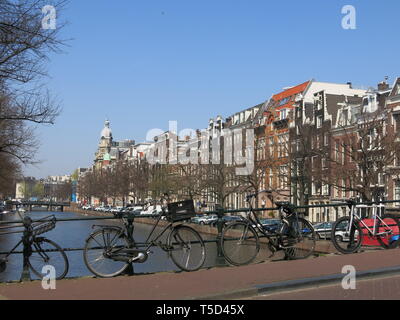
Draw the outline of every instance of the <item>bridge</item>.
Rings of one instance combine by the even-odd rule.
[[[33,207],[46,207],[47,211],[51,211],[58,208],[63,212],[64,211],[64,207],[68,207],[71,205],[70,202],[63,202],[43,201],[27,201],[25,200],[20,202],[14,201],[10,204],[16,208],[21,207],[27,207],[31,212]]]
[[[395,279],[400,275],[400,249],[387,250],[379,249],[348,255],[330,255],[307,259],[290,261],[283,260],[255,264],[239,267],[231,267],[227,266],[201,270],[194,272],[167,272],[147,274],[138,274],[134,276],[122,276],[110,279],[89,277],[58,280],[56,284],[56,290],[43,290],[41,281],[5,283],[0,284],[0,299],[71,300],[105,299],[122,300],[190,300],[194,299],[209,300],[256,299],[261,298],[266,295],[266,299],[279,299],[281,294],[295,292],[312,288],[312,292],[335,285],[339,287],[336,291],[327,296],[322,296],[323,299],[370,299],[374,298],[387,299],[399,299],[398,282],[392,281],[387,285],[385,290],[377,283],[370,289],[363,290],[362,286],[364,281],[386,277],[390,280]],[[342,269],[347,265],[353,265],[357,273],[357,290],[344,290],[340,285],[344,276]],[[310,299],[321,299],[317,296]]]
[[[189,273],[181,272],[139,273],[130,272],[129,275],[108,279],[102,279],[90,277],[57,280],[57,290],[43,290],[40,281],[30,281],[28,266],[24,263],[21,278],[22,283],[0,284],[0,299],[157,299],[236,299],[254,297],[264,294],[273,294],[277,291],[290,290],[328,284],[333,285],[339,284],[343,278],[342,267],[350,265],[356,269],[358,279],[372,277],[400,277],[400,249],[386,250],[379,248],[369,248],[361,253],[346,255],[338,255],[330,241],[318,240],[315,254],[308,259],[291,261],[283,260],[283,256],[277,256],[277,260],[266,259],[250,265],[239,267],[230,267],[217,250],[220,261],[215,266],[204,268],[198,271]],[[113,220],[115,216],[94,216],[78,218],[60,218],[56,220],[61,222],[91,220]],[[213,228],[214,236],[209,240],[218,246],[222,227],[222,219],[218,219],[218,228]],[[56,202],[24,201],[18,205],[56,205]],[[237,211],[220,208],[215,212],[221,217],[226,213],[231,213]],[[136,219],[145,220],[152,224],[151,215],[138,215]],[[63,248],[66,252],[83,250],[81,248]],[[196,226],[200,232],[212,227],[204,226]],[[256,211],[275,210],[277,208],[263,208]],[[27,250],[16,252],[24,255]],[[11,222],[0,222],[0,226],[6,224]],[[320,204],[307,207],[320,207]],[[392,203],[396,201],[387,201],[382,203]],[[107,290],[98,290],[106,286]],[[339,292],[343,298],[343,290]],[[24,236],[30,236],[25,231]],[[14,224],[22,221],[13,221]],[[70,203],[57,203],[62,205]]]

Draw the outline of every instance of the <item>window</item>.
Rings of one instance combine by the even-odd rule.
[[[296,109],[296,117],[299,118],[301,117],[301,109],[302,108],[298,107]]]
[[[287,118],[287,109],[284,109],[280,110],[280,120],[283,120]]]
[[[314,169],[317,164],[317,156],[312,156],[311,161],[312,166]]]
[[[269,150],[270,156],[273,156],[274,142],[274,137],[270,137],[269,140]]]
[[[321,93],[315,96],[315,105],[317,110],[321,110],[323,106],[323,96]]]
[[[281,106],[285,104],[289,101],[289,97],[282,99],[279,101],[279,106]]]
[[[339,160],[339,145],[340,145],[339,141],[336,141],[335,146],[335,151],[334,149],[335,154],[334,158],[336,162],[337,161]]]
[[[395,181],[394,199],[395,200],[400,200],[400,180],[396,180],[398,181]],[[397,206],[400,206],[400,203],[397,203]]]
[[[393,115],[393,118],[395,126],[395,131],[398,133],[400,133],[400,115],[396,114],[398,115]]]
[[[327,133],[325,133],[324,136],[324,146],[328,146],[329,138]]]
[[[321,128],[322,126],[322,119],[323,121],[322,116],[318,116],[316,121],[317,127],[317,128]]]
[[[322,194],[325,195],[329,195],[329,185],[327,184],[323,184],[322,189]]]
[[[321,162],[322,160],[322,168],[327,168],[327,163],[326,158],[322,158]]]
[[[287,181],[287,166],[280,166],[279,169],[279,186],[281,189],[285,189]]]

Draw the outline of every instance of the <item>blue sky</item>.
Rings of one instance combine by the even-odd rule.
[[[400,2],[396,0],[376,1],[340,0],[324,1],[320,0],[292,1],[219,0],[215,1],[173,0],[164,1],[125,0],[111,1],[99,0],[71,1],[63,15],[69,23],[62,32],[64,38],[72,38],[64,54],[50,56],[48,87],[62,101],[63,111],[54,126],[39,127],[37,131],[41,142],[37,157],[43,163],[25,169],[25,175],[42,176],[72,173],[75,168],[91,166],[105,118],[110,118],[114,139],[133,139],[139,142],[145,139],[147,131],[153,128],[168,129],[168,120],[178,120],[178,129],[206,127],[209,119],[219,114],[224,117],[262,102],[284,87],[295,85],[313,78],[320,81],[345,83],[350,81],[359,86],[374,86],[387,75],[392,83],[396,76],[400,76],[399,59]],[[341,25],[343,6],[350,4],[357,9],[357,30],[344,30]]]

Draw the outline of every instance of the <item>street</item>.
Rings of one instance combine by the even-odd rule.
[[[400,275],[395,276],[377,277],[356,281],[356,289],[343,289],[341,284],[331,285],[325,285],[314,287],[280,292],[256,296],[247,299],[256,300],[394,300],[400,300]]]

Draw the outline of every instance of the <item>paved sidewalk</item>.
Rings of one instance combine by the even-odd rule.
[[[344,265],[353,265],[358,272],[384,268],[400,266],[400,249],[392,250],[376,250],[350,255],[332,255],[316,258],[310,258],[305,260],[269,262],[239,267],[223,267],[189,273],[164,273],[130,276],[125,276],[109,279],[86,278],[74,279],[68,279],[57,281],[57,290],[43,290],[39,281],[24,283],[0,284],[0,299],[70,299],[74,300],[85,299],[111,299],[122,300],[127,299],[166,300],[172,299],[176,300],[187,299],[209,298],[228,299],[239,297],[244,292],[270,284],[284,281],[320,277],[340,274]],[[236,297],[233,293],[237,293]]]

